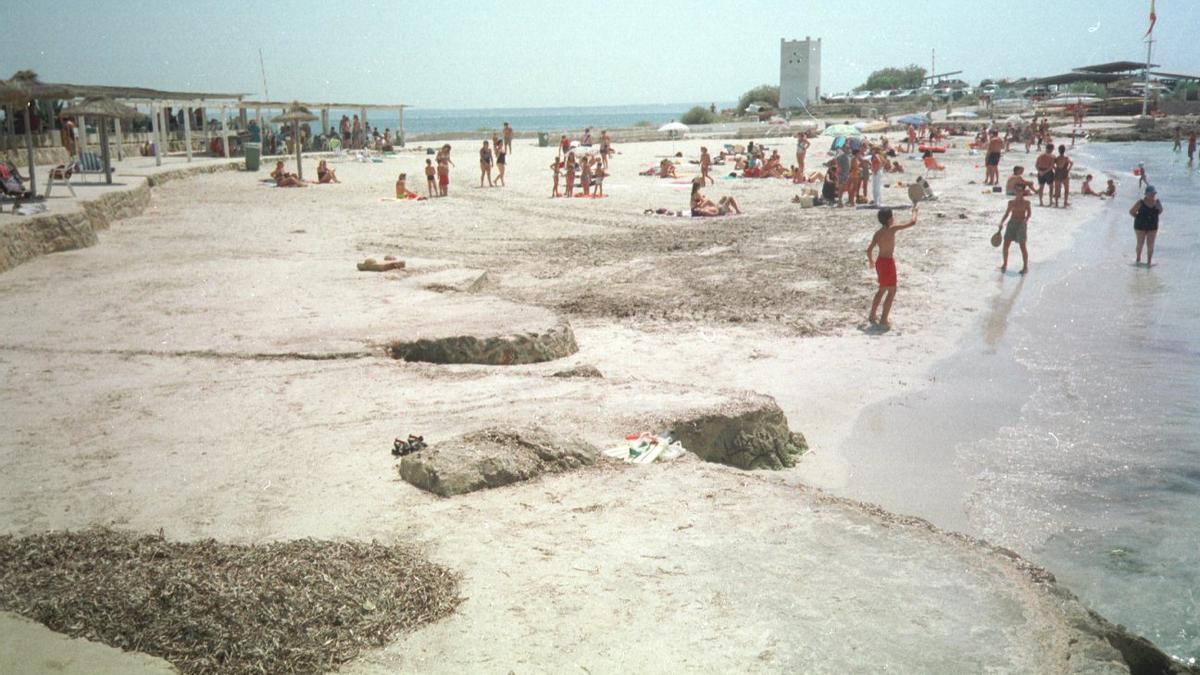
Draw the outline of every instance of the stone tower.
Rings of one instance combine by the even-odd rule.
[[[820,82],[821,42],[820,38],[813,40],[806,36],[805,40],[791,40],[781,39],[780,66],[780,108],[799,107],[801,101],[807,104],[819,102],[820,92]]]

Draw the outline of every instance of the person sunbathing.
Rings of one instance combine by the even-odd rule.
[[[400,173],[395,183],[396,195],[396,200],[425,200],[425,197],[409,190],[406,185],[407,177],[407,173]]]
[[[274,170],[270,175],[275,181],[277,187],[307,187],[308,183],[300,179],[297,175],[285,171],[283,161],[278,161]]]
[[[733,197],[722,197],[717,204],[706,198],[700,191],[701,183],[693,180],[690,204],[692,217],[711,217],[728,215],[731,211],[736,214],[741,214],[740,209]]]
[[[673,162],[669,159],[664,158],[660,163],[658,174],[659,178],[677,178],[676,168]]]
[[[318,182],[322,184],[331,183],[340,183],[340,180],[337,179],[336,174],[332,169],[328,168],[326,160],[321,159],[319,162],[317,169]]]

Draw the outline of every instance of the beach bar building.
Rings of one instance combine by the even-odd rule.
[[[805,40],[789,40],[781,38],[780,49],[780,108],[791,108],[809,105],[820,101],[821,38],[814,40],[806,36]]]

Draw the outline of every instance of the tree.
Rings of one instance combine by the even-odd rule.
[[[856,88],[856,91],[872,90],[911,89],[920,87],[928,71],[922,67],[915,64],[911,64],[903,68],[890,67],[872,72],[864,84]]]
[[[698,125],[711,124],[716,121],[716,116],[707,107],[701,106],[694,106],[683,114],[680,119],[681,122],[688,125]]]
[[[764,84],[756,87],[742,94],[739,100],[737,108],[738,112],[744,112],[749,104],[759,102],[769,103],[774,108],[779,108],[779,87]]]
[[[1059,90],[1071,93],[1086,94],[1095,96],[1098,98],[1106,98],[1108,94],[1107,89],[1103,85],[1093,81],[1081,81],[1072,83],[1064,90]]]

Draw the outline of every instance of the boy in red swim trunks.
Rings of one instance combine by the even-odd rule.
[[[897,288],[897,276],[894,258],[895,240],[895,232],[915,226],[917,219],[918,211],[915,206],[912,210],[912,220],[903,224],[896,224],[891,208],[882,208],[876,213],[881,226],[874,235],[866,251],[869,263],[876,270],[879,288],[874,297],[869,316],[869,323],[889,328],[889,316]],[[877,313],[882,299],[883,303],[882,313],[877,320]],[[878,258],[874,257],[873,252],[877,246],[879,250]]]

